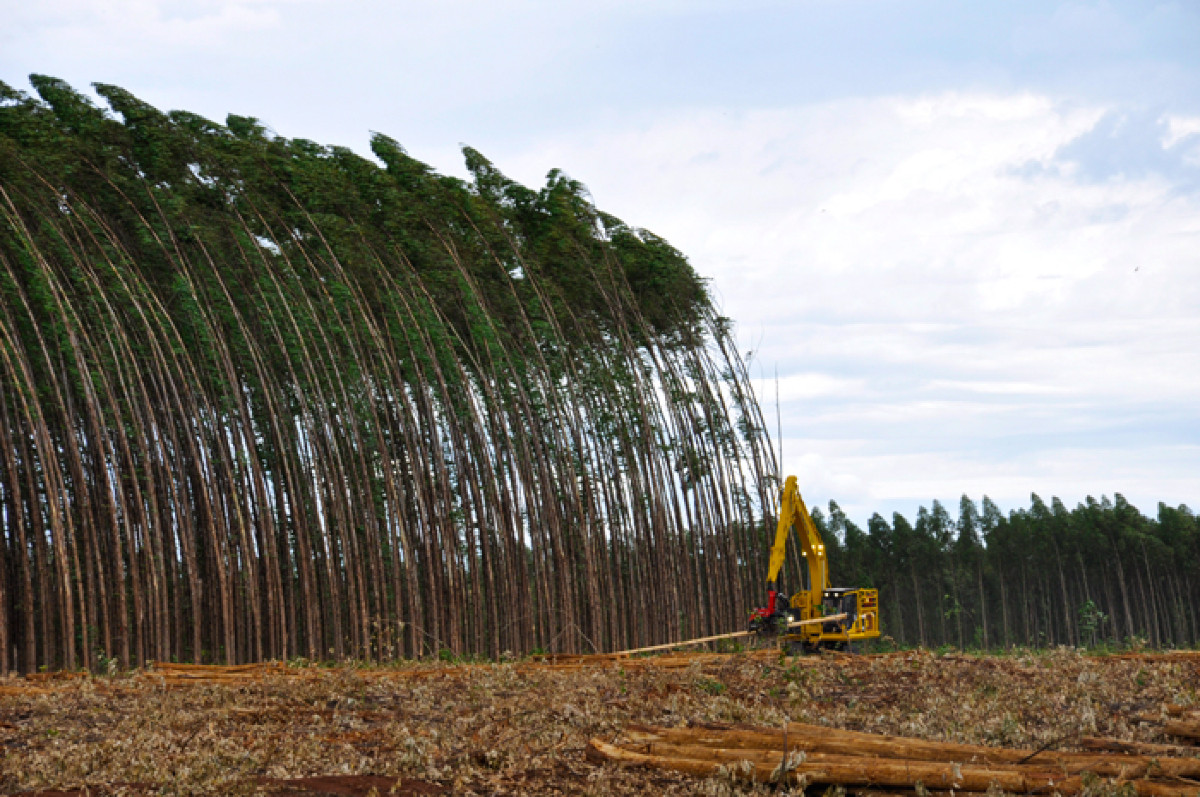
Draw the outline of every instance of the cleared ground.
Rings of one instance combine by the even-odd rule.
[[[86,787],[89,794],[388,794],[670,794],[787,793],[722,777],[699,777],[596,761],[585,756],[590,738],[617,739],[631,724],[673,727],[703,723],[731,723],[780,728],[790,721],[940,740],[1063,751],[1083,749],[1089,736],[1160,745],[1187,742],[1165,732],[1168,714],[1200,705],[1200,653],[1140,654],[1094,657],[1063,649],[994,657],[907,652],[872,656],[831,656],[790,659],[771,651],[615,660],[597,657],[475,665],[413,664],[392,668],[250,666],[242,668],[198,668],[169,665],[112,677],[37,676],[0,681],[0,792],[57,794]]]

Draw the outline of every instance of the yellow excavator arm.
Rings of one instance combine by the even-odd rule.
[[[796,476],[788,476],[781,494],[780,509],[774,544],[771,550],[767,581],[770,588],[774,588],[785,560],[787,539],[791,528],[795,527],[801,542],[802,555],[805,559],[809,577],[809,589],[822,593],[829,585],[827,558],[823,541],[798,490]]]

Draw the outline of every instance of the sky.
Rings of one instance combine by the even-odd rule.
[[[442,0],[422,3],[315,0],[0,0],[0,80],[27,91],[30,72],[59,76],[83,91],[93,82],[115,83],[161,109],[186,109],[219,121],[230,113],[257,117],[280,135],[346,146],[367,155],[370,131],[384,132],[443,173],[465,176],[459,147],[470,144],[512,178],[537,188],[554,167],[587,185],[598,208],[669,239],[707,280],[722,313],[734,319],[767,418],[779,417],[784,472],[796,474],[810,506],[834,500],[861,526],[875,512],[913,514],[936,498],[955,512],[960,496],[989,497],[1005,510],[1029,506],[1031,492],[1067,503],[1119,493],[1152,517],[1159,502],[1200,508],[1200,2],[1105,2],[894,0]]]

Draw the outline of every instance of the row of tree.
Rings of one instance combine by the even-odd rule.
[[[107,110],[52,77],[32,76],[38,98],[0,84],[0,670],[138,664],[149,659],[231,662],[300,656],[376,658],[454,653],[601,650],[661,642],[739,627],[758,592],[765,558],[757,546],[774,462],[727,320],[715,315],[704,285],[681,255],[662,239],[596,210],[582,186],[556,171],[538,192],[510,182],[476,151],[465,149],[471,182],[437,175],[382,134],[371,140],[376,162],[344,149],[275,136],[253,119],[231,115],[223,126],[186,112],[161,113],[116,86],[96,85]]]
[[[847,519],[836,503],[830,502],[828,514],[812,513],[829,545],[831,569],[840,585],[873,586],[880,590],[882,631],[901,644],[990,648],[1018,645],[1084,645],[1141,642],[1157,646],[1195,646],[1200,643],[1200,520],[1190,509],[1159,504],[1156,517],[1148,518],[1118,494],[1114,500],[1089,498],[1070,511],[1057,497],[1048,504],[1034,494],[1030,507],[1004,514],[985,496],[980,507],[963,495],[956,519],[938,501],[920,509],[913,524],[897,512],[890,523],[878,513],[871,517],[865,531]]]

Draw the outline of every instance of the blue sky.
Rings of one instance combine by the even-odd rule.
[[[1005,509],[1027,505],[1031,491],[1068,502],[1118,491],[1151,515],[1157,502],[1200,504],[1200,2],[894,2],[883,0],[516,2],[328,2],[324,0],[92,1],[0,2],[0,79],[24,89],[29,72],[52,74],[83,88],[93,81],[116,83],[160,108],[185,108],[221,120],[228,112],[257,116],[282,135],[345,145],[366,153],[370,130],[385,132],[443,172],[463,174],[458,145],[470,143],[516,180],[536,185],[556,166],[588,185],[599,207],[669,238],[706,277],[752,359],[766,413],[773,418],[778,368],[785,470],[796,473],[811,504],[835,499],[861,524],[873,511],[914,513],[916,505],[989,495]]]

